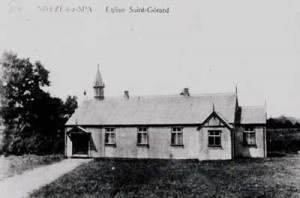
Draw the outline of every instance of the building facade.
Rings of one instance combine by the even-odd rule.
[[[231,93],[192,95],[186,87],[179,95],[163,96],[130,97],[127,90],[122,97],[108,98],[104,96],[104,85],[98,68],[94,86],[94,99],[84,101],[82,105],[78,108],[65,125],[65,156],[70,157],[120,158],[138,158],[171,159],[221,160],[233,159],[237,157],[250,157],[261,158],[266,157],[266,110],[264,106],[248,107],[239,106],[237,92]]]

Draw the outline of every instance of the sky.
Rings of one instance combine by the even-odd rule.
[[[40,61],[50,72],[51,87],[47,89],[54,96],[65,99],[67,95],[77,95],[80,103],[87,97],[93,99],[93,92],[92,87],[98,64],[105,84],[105,96],[123,96],[124,90],[128,90],[130,95],[138,96],[149,95],[168,95],[179,94],[183,88],[189,87],[191,95],[205,93],[234,92],[237,85],[239,104],[248,106],[267,105],[268,117],[284,115],[300,118],[300,2],[296,0],[209,0],[205,1],[199,0],[102,0],[2,0],[0,4],[0,52],[7,51],[12,51],[22,58],[28,58],[32,61]],[[73,7],[82,6],[89,6],[93,12],[47,12],[40,9],[51,6]],[[148,7],[169,8],[169,13],[129,13],[128,8],[137,7]],[[114,13],[106,12],[106,7],[110,8],[115,7],[127,9],[125,13]],[[85,89],[88,96],[82,95]]]

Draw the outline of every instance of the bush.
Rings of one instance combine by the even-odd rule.
[[[293,153],[297,153],[300,149],[300,128],[283,128],[281,129],[267,129],[267,146],[268,152],[278,152]]]

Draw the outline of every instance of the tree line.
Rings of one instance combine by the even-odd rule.
[[[44,67],[40,61],[32,63],[29,58],[20,58],[15,54],[11,52],[5,52],[1,59],[1,67],[0,90],[1,103],[0,114],[4,126],[2,148],[2,153],[9,154],[20,155],[29,153],[34,154],[44,154],[59,153],[63,152],[64,146],[64,124],[74,112],[78,105],[76,96],[68,96],[65,101],[51,95],[44,89],[50,86],[49,75],[49,71]]]
[[[291,117],[287,117],[287,116],[282,115],[278,117],[272,117],[268,119],[267,120],[267,128],[273,129],[284,128],[300,128],[300,121],[295,118]]]

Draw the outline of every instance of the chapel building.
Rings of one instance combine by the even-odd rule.
[[[115,158],[185,159],[214,160],[227,160],[239,157],[262,158],[267,157],[266,132],[266,106],[239,106],[237,91],[230,93],[202,94],[191,94],[187,87],[179,95],[132,97],[127,90],[122,97],[105,97],[104,92],[105,87],[98,67],[94,87],[94,98],[83,102],[67,122],[65,126],[65,156],[70,157]]]

